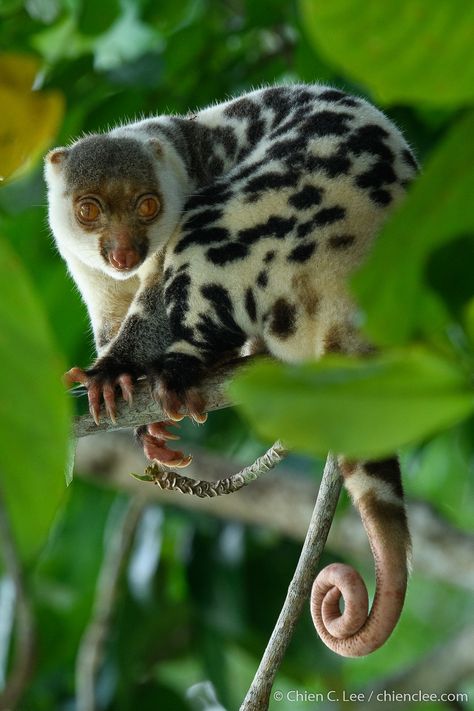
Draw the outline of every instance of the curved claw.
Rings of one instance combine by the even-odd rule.
[[[77,367],[73,367],[65,373],[62,377],[63,384],[66,386],[71,386],[76,383],[87,386],[88,385],[89,377],[85,371],[81,368]]]
[[[88,393],[89,409],[92,416],[96,424],[99,425],[100,419],[101,393],[101,388],[98,382],[89,380],[87,385],[88,389]]]
[[[187,415],[191,417],[196,423],[201,424],[205,423],[208,415],[204,412],[205,408],[205,401],[197,388],[190,388],[186,390],[181,394],[169,387],[161,380],[153,391],[153,396],[160,404],[167,417],[174,422],[181,421]]]
[[[192,457],[181,452],[168,449],[164,440],[147,433],[142,436],[143,449],[146,457],[151,461],[156,461],[165,466],[171,467],[182,468],[187,467],[192,460]]]
[[[105,381],[102,387],[102,394],[104,402],[105,407],[107,414],[114,425],[116,424],[116,412],[115,389],[113,383],[110,381]]]
[[[106,373],[106,371],[102,372],[98,369],[91,372],[78,367],[73,367],[63,375],[63,381],[65,385],[70,386],[75,383],[79,383],[87,388],[90,413],[96,425],[100,425],[100,417],[101,401],[103,400],[106,412],[113,424],[117,424],[116,415],[116,400],[115,387],[118,385],[126,402],[131,404],[133,399],[133,377],[128,373],[123,373],[115,377],[109,377]]]
[[[159,439],[170,440],[179,440],[180,436],[176,434],[169,432],[165,427],[172,426],[179,427],[178,423],[169,420],[167,421],[151,423],[147,426],[148,433]]]
[[[125,373],[119,376],[117,380],[119,385],[121,389],[122,395],[125,401],[131,406],[133,403],[133,379],[130,375]]]

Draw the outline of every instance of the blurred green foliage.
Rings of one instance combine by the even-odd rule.
[[[117,122],[155,113],[184,112],[262,84],[296,79],[331,83],[381,102],[407,136],[426,169],[401,210],[387,226],[368,265],[355,281],[367,330],[376,342],[397,346],[398,362],[392,351],[380,359],[382,371],[391,362],[392,394],[390,428],[380,426],[379,437],[398,438],[398,425],[416,422],[409,438],[417,443],[402,452],[407,492],[429,501],[445,518],[464,530],[472,525],[474,441],[472,418],[425,441],[427,435],[472,411],[474,328],[472,115],[468,109],[474,84],[471,44],[473,4],[450,0],[359,0],[135,0],[0,0],[0,50],[36,58],[35,89],[62,94],[66,110],[55,144],[65,144],[84,131],[103,130]],[[126,503],[125,496],[77,479],[65,492],[61,469],[66,458],[68,411],[56,379],[65,363],[85,365],[93,355],[86,314],[48,235],[40,164],[0,189],[0,309],[2,328],[0,335],[0,484],[33,599],[38,635],[35,672],[21,704],[22,711],[70,711],[75,708],[75,666],[79,645],[89,620],[105,547]],[[211,680],[225,709],[236,709],[245,694],[282,603],[300,546],[270,532],[150,505],[141,523],[123,579],[97,690],[99,709],[190,709],[186,688],[204,679]],[[466,591],[426,579],[414,573],[401,623],[384,648],[356,663],[335,657],[317,639],[307,614],[301,621],[275,688],[318,692],[333,689],[355,690],[414,663],[473,617]],[[288,390],[298,379],[304,399],[298,430],[302,448],[321,453],[330,437],[358,424],[357,444],[370,445],[371,430],[363,443],[368,405],[360,412],[361,386],[349,379],[335,408],[325,404],[349,366],[329,363],[292,370],[275,365],[252,381],[248,411],[252,417],[266,382],[265,409],[275,414],[274,428],[282,435],[296,422]],[[197,432],[186,424],[183,431],[194,441],[249,460],[259,445],[234,410],[213,415]],[[402,354],[417,352],[418,356],[407,381]],[[308,702],[273,703],[280,711],[308,709]],[[376,402],[387,392],[365,373]],[[319,446],[307,447],[313,425],[318,434]],[[354,366],[354,372],[376,370],[376,362]],[[0,147],[9,143],[0,119]],[[45,539],[54,510],[57,520]],[[447,395],[456,416],[447,411]],[[326,411],[340,420],[326,420]]]

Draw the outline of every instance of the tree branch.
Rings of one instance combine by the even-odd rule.
[[[148,465],[143,475],[133,474],[135,478],[143,482],[150,481],[167,491],[175,491],[204,498],[211,498],[235,492],[274,468],[288,453],[282,442],[278,440],[261,456],[238,472],[228,476],[222,476],[216,481],[192,478],[172,470],[156,461]],[[80,437],[95,431],[117,429],[146,424],[166,419],[166,415],[159,404],[152,397],[147,383],[145,379],[136,383],[134,403],[126,409],[123,399],[118,399],[114,424],[106,419],[99,426],[90,414],[76,418],[74,425],[74,436]],[[248,356],[231,361],[213,369],[212,373],[205,379],[201,389],[205,398],[206,410],[211,411],[231,405],[226,393],[228,382],[238,367],[248,363],[255,356]]]
[[[143,497],[134,495],[128,502],[120,520],[111,534],[106,548],[102,565],[99,575],[91,620],[81,640],[76,663],[76,690],[78,711],[95,711],[97,707],[96,702],[96,681],[103,659],[104,649],[112,620],[123,565],[128,556],[133,541],[134,535],[145,505]]]
[[[316,502],[300,557],[282,609],[251,686],[239,711],[264,711],[268,709],[271,691],[276,674],[292,637],[296,624],[309,597],[311,588],[317,573],[317,568],[334,515],[342,484],[342,480],[335,457],[328,455]]]
[[[156,486],[136,481],[128,474],[145,468],[146,461],[140,449],[133,444],[131,435],[123,431],[82,438],[78,443],[76,458],[76,475],[91,480],[94,484],[141,494],[149,500],[170,506],[194,510],[220,518],[240,521],[245,524],[268,527],[298,541],[303,540],[311,517],[312,504],[317,494],[317,483],[314,478],[302,475],[300,471],[296,471],[286,462],[278,466],[271,477],[258,479],[248,488],[241,489],[238,496],[220,497],[216,499],[200,499],[175,492],[162,491]],[[470,590],[474,587],[474,536],[460,531],[443,519],[425,502],[409,500],[407,505],[414,546],[414,568],[422,575]],[[328,548],[339,554],[348,555],[365,564],[371,563],[370,549],[359,516],[353,507],[346,507],[343,513],[335,518],[328,539]],[[236,471],[241,467],[239,463],[215,454],[195,448],[193,452],[193,461],[188,468],[189,475],[199,479],[204,473],[208,479],[219,479],[223,472]]]
[[[96,425],[92,417],[89,413],[76,417],[74,422],[73,433],[75,437],[79,438],[102,431],[107,431],[134,427],[153,422],[166,420],[167,418],[161,407],[151,396],[147,381],[143,379],[137,382],[134,392],[133,405],[129,405],[121,398],[117,399],[117,412],[116,416],[117,424],[115,425],[103,415],[100,424]],[[255,356],[236,359],[213,370],[203,382],[201,390],[206,402],[206,411],[212,411],[228,407],[232,404],[226,392],[229,383],[237,370],[253,361]]]

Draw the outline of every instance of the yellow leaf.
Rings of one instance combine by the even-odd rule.
[[[10,53],[0,54],[0,106],[6,108],[0,114],[0,180],[5,180],[26,169],[51,143],[59,127],[64,111],[64,101],[62,95],[55,91],[34,91],[33,85],[38,69],[38,62],[33,56]]]

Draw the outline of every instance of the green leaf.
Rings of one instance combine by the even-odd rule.
[[[314,454],[323,455],[330,449],[354,457],[379,457],[392,453],[400,446],[417,441],[464,418],[474,410],[474,392],[469,386],[465,374],[449,362],[427,350],[419,348],[408,348],[365,360],[333,355],[318,362],[293,366],[275,363],[259,363],[239,376],[231,386],[231,393],[259,433],[267,438],[281,438],[292,447]]]
[[[86,35],[98,35],[104,33],[117,18],[120,13],[120,4],[119,0],[108,0],[105,2],[97,2],[97,0],[82,0],[80,7],[80,11],[78,21],[78,27],[79,31]]]
[[[58,16],[61,9],[59,0],[28,0],[25,4],[25,9],[32,18],[46,24],[52,24]]]
[[[153,477],[149,474],[143,474],[143,475],[132,472],[130,472],[130,476],[139,481],[144,482],[154,482],[154,481]]]
[[[423,296],[423,271],[429,255],[441,245],[462,235],[474,230],[474,205],[472,199],[474,192],[474,112],[470,112],[456,125],[432,157],[423,173],[415,183],[407,198],[379,235],[366,263],[354,278],[353,283],[358,301],[366,313],[365,331],[374,342],[385,344],[404,343],[415,330],[418,325],[422,325],[424,309],[420,307]]]
[[[135,61],[147,52],[156,52],[162,49],[163,41],[160,34],[155,30],[141,21],[138,17],[134,7],[130,6],[110,28],[107,32],[99,37],[95,46],[94,64],[97,71],[103,71],[115,69],[124,64]]]
[[[23,0],[0,0],[0,17],[6,17],[19,11],[23,4]]]
[[[75,18],[71,16],[65,16],[64,18],[36,34],[31,36],[30,44],[43,56],[47,63],[51,65],[80,57],[91,52],[94,44],[94,38],[83,36],[77,30]]]
[[[69,405],[60,382],[60,376],[64,369],[53,344],[40,306],[20,262],[4,241],[0,241],[0,364],[0,487],[2,501],[6,508],[20,553],[26,560],[30,559],[44,542],[58,506],[65,491],[64,471],[67,455],[70,420]]]
[[[474,25],[474,3],[461,0],[384,0],[384,2],[351,0],[300,0],[300,9],[310,38],[318,50],[342,72],[369,87],[377,101],[384,103],[417,103],[438,106],[457,106],[471,101],[474,96],[474,54],[472,50],[472,36]]]
[[[466,332],[468,336],[471,345],[474,351],[474,298],[468,302],[465,311],[464,320]]]

